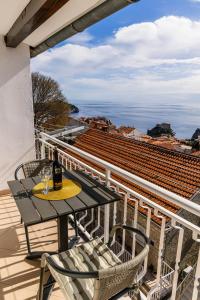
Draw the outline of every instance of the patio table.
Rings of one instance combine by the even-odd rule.
[[[53,219],[57,219],[58,241],[58,252],[68,250],[68,216],[71,214],[75,215],[78,212],[104,205],[106,205],[121,199],[120,195],[88,175],[81,171],[68,171],[64,173],[66,177],[79,183],[82,189],[78,195],[64,200],[42,200],[34,196],[32,192],[33,187],[41,181],[40,177],[26,178],[25,179],[9,181],[8,185],[14,198],[24,224],[27,242],[28,254],[27,258],[30,259],[39,258],[43,252],[35,252],[31,251],[29,239],[28,227],[37,224],[45,222]]]

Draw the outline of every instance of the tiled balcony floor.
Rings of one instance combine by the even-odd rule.
[[[20,222],[20,216],[18,210],[12,197],[8,195],[9,196],[0,197],[0,300],[35,300],[38,289],[39,279],[39,272],[40,262],[39,260],[31,261],[25,259],[27,252],[26,242],[23,225]],[[55,251],[57,248],[57,244],[56,221],[52,221],[33,226],[29,229],[30,233],[30,239],[33,250]],[[58,287],[55,286],[55,289],[51,296],[51,300],[60,300],[64,299],[63,296]],[[73,235],[74,233],[71,227],[69,235]],[[121,299],[125,300],[130,299],[129,297],[122,297]]]
[[[40,260],[32,261],[25,259],[27,252],[26,242],[23,225],[20,224],[20,217],[13,198],[9,196],[0,197],[0,300],[29,300],[36,299],[37,289],[38,291],[39,273]],[[51,221],[30,228],[30,238],[33,250],[37,250],[52,251],[57,249],[56,221]],[[58,288],[55,288],[51,298],[53,300],[64,298]]]

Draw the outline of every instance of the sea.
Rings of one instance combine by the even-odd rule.
[[[88,116],[103,116],[111,120],[115,125],[120,126],[120,125],[133,126],[144,133],[146,133],[147,129],[151,129],[153,127],[158,123],[170,123],[172,128],[176,134],[176,137],[186,139],[191,138],[195,130],[200,127],[200,106],[196,107],[184,104],[156,104],[146,105],[135,103],[126,103],[107,101],[80,101],[72,101],[79,109],[79,113],[75,117]]]

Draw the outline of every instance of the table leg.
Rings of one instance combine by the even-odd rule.
[[[68,216],[64,215],[66,216],[60,216],[58,219],[58,225],[57,223],[58,229],[58,246],[59,252],[60,252],[68,250]]]
[[[25,230],[26,240],[27,244],[28,254],[26,257],[26,259],[30,260],[39,259],[40,259],[43,253],[48,252],[46,251],[32,251],[31,249],[29,237],[28,226],[24,226]],[[51,254],[57,254],[57,252],[51,252],[53,251],[47,253]]]

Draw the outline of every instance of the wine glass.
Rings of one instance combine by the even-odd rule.
[[[49,166],[44,167],[41,171],[41,179],[44,185],[43,193],[46,194],[48,194],[49,188],[49,179],[51,178],[52,172],[51,167]]]

